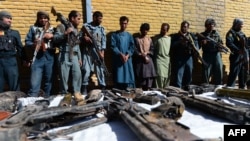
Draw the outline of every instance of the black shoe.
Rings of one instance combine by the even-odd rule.
[[[106,88],[106,87],[102,85],[100,86],[101,90],[105,90]]]

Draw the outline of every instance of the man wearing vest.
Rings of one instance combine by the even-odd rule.
[[[23,48],[20,35],[18,31],[10,29],[12,20],[12,17],[10,13],[6,11],[0,11],[0,92],[4,92],[5,82],[8,84],[8,90],[11,91],[16,91],[20,90],[19,81],[18,65],[17,62],[16,57],[16,53],[23,60],[24,57],[23,52]]]
[[[29,96],[36,97],[40,96],[39,93],[40,89],[42,89],[41,86],[42,79],[44,79],[44,89],[43,89],[45,93],[43,96],[45,97],[49,97],[51,95],[52,81],[53,68],[55,52],[55,48],[53,46],[52,40],[54,31],[53,27],[50,24],[49,19],[50,21],[49,14],[45,11],[41,10],[37,12],[37,18],[35,23],[31,26],[30,27],[25,39],[25,47],[31,50],[35,50],[33,54],[33,56],[30,68],[31,68],[30,87],[28,94]]]

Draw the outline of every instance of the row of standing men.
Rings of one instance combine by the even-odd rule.
[[[100,64],[96,64],[96,59],[104,60],[104,52],[106,48],[106,35],[104,27],[101,24],[103,16],[101,12],[97,11],[93,13],[93,21],[89,23],[84,23],[84,26],[92,36],[91,39],[86,33],[77,31],[77,28],[81,20],[81,15],[77,10],[72,10],[67,17],[72,26],[66,28],[64,24],[57,25],[56,29],[49,25],[46,29],[50,19],[48,12],[38,10],[35,24],[30,27],[25,39],[25,48],[34,49],[42,39],[44,44],[38,52],[32,62],[28,60],[22,45],[19,32],[16,30],[11,29],[12,15],[6,11],[0,11],[0,66],[0,92],[3,92],[5,81],[7,82],[10,90],[15,91],[20,90],[19,85],[19,77],[16,58],[16,51],[21,58],[23,65],[31,67],[30,88],[27,95],[32,96],[38,96],[40,90],[42,79],[44,79],[44,85],[45,97],[50,96],[51,92],[53,75],[53,68],[55,52],[55,44],[59,49],[59,54],[57,62],[59,68],[60,84],[60,93],[65,94],[69,93],[68,81],[71,71],[73,93],[76,95],[87,94],[87,88],[90,74],[94,71],[97,75],[99,85],[102,90],[106,87],[104,69]],[[136,78],[138,86],[146,90],[152,87],[155,81],[155,87],[162,88],[171,85],[182,88],[192,83],[193,59],[194,55],[192,50],[191,43],[183,38],[186,37],[195,43],[195,47],[203,49],[203,59],[210,65],[202,70],[205,84],[210,82],[210,76],[214,76],[214,82],[217,86],[222,84],[222,66],[221,53],[215,44],[204,39],[198,39],[196,35],[189,32],[189,22],[183,21],[179,32],[168,36],[170,25],[167,23],[163,23],[160,30],[160,34],[155,36],[152,40],[147,34],[151,26],[147,23],[142,24],[140,28],[140,35],[135,38],[126,30],[129,20],[125,15],[120,18],[120,29],[111,34],[111,48],[113,52],[112,58],[113,64],[114,87],[121,89],[136,88],[135,79]],[[230,71],[227,86],[234,86],[237,75],[239,75],[239,88],[245,88],[245,79],[244,72],[246,68],[242,60],[242,36],[245,40],[245,35],[241,30],[243,23],[243,19],[234,19],[232,27],[227,34],[226,40],[226,44],[234,54],[230,54]],[[205,23],[206,30],[200,34],[214,38],[218,42],[223,43],[218,33],[214,28],[216,24],[213,19],[207,19]],[[72,44],[69,37],[73,33],[79,39]],[[92,40],[95,40],[98,48],[94,51]]]
[[[226,86],[229,87],[234,87],[236,82],[238,76],[239,89],[244,89],[247,82],[247,75],[249,72],[249,56],[248,39],[242,31],[243,23],[243,19],[235,18],[231,28],[226,35],[226,47],[224,46],[219,33],[215,28],[216,24],[215,20],[211,18],[206,19],[205,24],[205,31],[201,33],[192,33],[188,31],[190,25],[188,21],[182,21],[179,32],[169,35],[168,34],[170,26],[168,23],[162,23],[159,34],[151,38],[147,35],[150,29],[150,25],[147,23],[143,23],[140,28],[140,35],[134,38],[129,34],[125,32],[125,30],[129,21],[127,17],[120,17],[120,30],[111,35],[111,47],[115,53],[113,60],[114,61],[114,72],[118,72],[114,78],[117,84],[125,84],[117,87],[121,89],[125,89],[129,87],[134,87],[135,83],[134,74],[136,79],[136,86],[146,90],[150,89],[151,87],[162,88],[169,86],[169,85],[185,89],[192,83],[192,76],[194,60],[200,57],[203,63],[202,68],[202,82],[205,84],[209,84],[212,82],[215,86],[223,85],[223,70],[222,53],[230,53],[229,59],[230,63],[230,69]],[[202,56],[199,55],[199,49],[202,49]],[[127,55],[128,60],[122,58]],[[129,61],[132,57],[134,61]],[[132,62],[134,69],[132,68]]]

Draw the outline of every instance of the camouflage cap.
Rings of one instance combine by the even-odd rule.
[[[37,12],[37,19],[41,16],[43,15],[47,17],[46,18],[50,19],[49,16],[49,14],[45,11],[40,10],[40,11]]]
[[[7,17],[11,18],[12,17],[10,13],[6,11],[0,11],[0,20],[4,19],[3,18],[3,17]]]

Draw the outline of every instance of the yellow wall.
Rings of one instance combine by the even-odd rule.
[[[221,34],[222,38],[225,39],[225,35],[232,25],[233,19],[237,17],[245,19],[245,25],[243,30],[248,37],[250,33],[249,28],[250,19],[249,18],[250,8],[249,10],[250,5],[249,0],[92,0],[92,12],[97,10],[103,12],[104,16],[103,21],[103,25],[106,29],[107,34],[118,29],[119,29],[119,16],[125,15],[129,17],[130,21],[127,30],[133,34],[138,32],[141,23],[148,22],[151,26],[151,31],[148,33],[152,36],[159,33],[160,29],[161,23],[166,22],[170,24],[170,29],[169,33],[174,33],[179,31],[180,24],[183,20],[187,20],[191,23],[190,30],[192,32],[202,32],[204,29],[204,21],[208,18],[214,18],[217,23],[217,28]],[[83,13],[83,22],[85,22],[86,15],[85,0],[5,0],[0,2],[0,8],[1,10],[5,9],[11,12],[13,16],[13,28],[20,31],[23,42],[30,25],[34,24],[36,17],[36,12],[39,10],[49,11],[51,20],[51,24],[55,27],[58,23],[54,20],[57,18],[50,14],[51,6],[55,6],[56,10],[67,17],[68,13],[72,10],[77,10]],[[225,78],[228,73],[229,67],[228,55],[223,54],[223,62],[225,66]],[[106,63],[110,71],[112,66],[111,67],[110,53],[107,53],[106,59]],[[200,68],[198,67],[195,71],[195,75],[199,77],[200,75]],[[193,81],[199,82],[201,79],[196,79]]]
[[[108,32],[116,30],[119,28],[118,20],[121,15],[125,15],[129,17],[130,21],[128,26],[128,30],[132,33],[138,32],[141,23],[146,22],[150,23],[151,27],[150,35],[152,36],[159,33],[161,23],[166,22],[170,24],[170,29],[169,34],[174,33],[178,31],[180,27],[180,23],[184,20],[190,21],[190,32],[200,32],[204,31],[204,21],[208,18],[214,18],[217,23],[216,29],[220,32],[225,44],[225,36],[227,32],[231,27],[234,18],[243,18],[245,21],[243,31],[248,37],[250,33],[249,26],[250,21],[249,17],[250,9],[249,10],[250,5],[249,0],[93,0],[92,3],[93,7],[93,11],[98,10],[102,11],[104,14],[104,19],[103,24],[106,28]],[[225,72],[224,70],[225,83],[229,70],[229,55],[222,53],[223,60]],[[194,82],[201,82],[200,75],[200,66],[195,65],[194,72]]]

